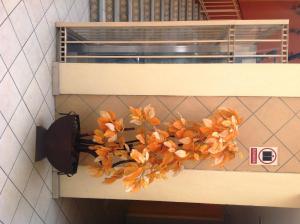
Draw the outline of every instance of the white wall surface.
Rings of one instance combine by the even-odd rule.
[[[89,9],[88,0],[0,0],[0,224],[37,224],[84,223],[80,218],[80,213],[72,199],[52,200],[51,196],[52,188],[52,170],[48,161],[44,160],[36,163],[34,162],[35,144],[35,129],[37,125],[49,126],[55,116],[54,99],[52,95],[51,81],[52,64],[55,60],[55,21],[89,21]]]

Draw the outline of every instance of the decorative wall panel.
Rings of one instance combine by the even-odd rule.
[[[212,161],[204,161],[188,163],[184,166],[188,169],[211,170],[240,171],[269,172],[291,172],[300,173],[300,145],[299,141],[300,125],[300,98],[260,97],[191,97],[157,96],[121,96],[87,95],[61,95],[56,97],[56,112],[64,112],[75,111],[80,115],[83,131],[92,131],[97,125],[96,119],[97,115],[100,110],[111,110],[116,111],[118,116],[126,118],[125,120],[128,125],[128,107],[132,106],[136,107],[143,106],[150,104],[156,108],[157,115],[165,122],[174,119],[180,113],[187,119],[192,121],[199,120],[207,116],[219,107],[224,106],[234,108],[240,113],[244,120],[240,128],[240,135],[238,139],[238,143],[241,153],[240,157],[233,160],[223,168],[217,168],[212,166]],[[277,146],[279,149],[279,166],[250,166],[248,160],[248,148],[252,146]]]

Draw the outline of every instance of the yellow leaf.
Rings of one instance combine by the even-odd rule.
[[[213,124],[211,119],[203,119],[203,124],[204,122],[205,127],[209,128],[213,128],[212,127]]]
[[[139,163],[143,163],[145,162],[145,158],[144,157],[138,150],[135,149],[134,148],[130,154],[131,158],[132,158]]]
[[[117,139],[117,135],[115,133],[115,135],[109,138],[108,141],[109,142],[115,142]]]
[[[145,139],[143,135],[142,134],[138,134],[137,136],[136,134],[136,138],[143,144],[145,144]]]
[[[142,125],[143,122],[141,120],[133,119],[129,122],[132,123],[138,126]]]
[[[222,131],[220,134],[219,132],[219,136],[223,138],[227,136],[229,134],[228,130],[226,130]]]
[[[143,167],[140,167],[138,168],[133,172],[125,177],[123,180],[125,183],[128,182],[133,181],[142,174],[143,170]]]
[[[104,136],[108,138],[109,137],[113,137],[116,133],[115,132],[108,129],[108,130],[105,131]]]
[[[187,156],[186,151],[182,150],[177,150],[175,153],[175,155],[179,157],[180,158],[185,158]]]
[[[224,120],[223,122],[222,120],[222,125],[225,127],[230,127],[232,123],[231,122],[230,120]],[[233,117],[233,116],[232,115],[232,117]]]
[[[95,135],[93,137],[93,141],[99,143],[99,144],[103,144],[104,142],[103,143],[103,138],[99,136]]]
[[[160,140],[161,139],[159,134],[156,130],[154,133],[153,131],[153,136],[158,140]]]
[[[114,124],[110,123],[106,123],[105,125],[109,128],[109,130],[114,132],[115,131],[115,127]]]
[[[121,130],[122,132],[124,128],[123,119],[120,119],[114,122],[115,126],[115,129],[120,132]]]
[[[115,112],[109,111],[108,112],[110,116],[110,118],[112,121],[116,120],[116,114],[114,113]]]
[[[224,159],[224,155],[219,156],[221,157],[216,157],[214,161],[214,165],[218,165],[222,164],[222,163]]]
[[[144,112],[146,116],[147,119],[151,119],[154,118],[155,114],[155,111],[153,107],[149,104],[150,105],[148,105],[144,108]]]
[[[200,156],[196,153],[194,153],[194,159],[196,160],[200,160]]]
[[[171,140],[167,140],[169,141],[165,141],[164,144],[166,147],[171,148],[176,148],[176,144]]]
[[[179,139],[179,142],[183,144],[190,144],[191,142],[191,138],[190,137],[187,137]]]
[[[114,155],[118,157],[121,157],[123,159],[127,159],[128,157],[128,152],[124,150],[116,150],[115,152],[114,150]]]
[[[175,152],[176,150],[177,145],[171,140],[167,140],[169,141],[164,142],[164,144],[167,148],[168,146],[168,151],[171,152]]]
[[[174,127],[178,129],[182,129],[184,126],[181,120],[176,120],[173,124]]]
[[[177,150],[174,148],[168,148],[168,151],[171,152],[175,152]]]
[[[125,148],[129,153],[130,151],[130,146],[129,148],[128,144],[124,144]]]
[[[148,161],[150,156],[147,148],[144,148],[143,153],[143,155],[145,159],[145,161]]]
[[[109,112],[105,111],[100,111],[100,116],[104,118],[110,119],[111,121],[111,116]]]
[[[89,166],[89,169],[88,170],[90,175],[96,177],[101,177],[103,174],[103,169],[102,171],[101,167],[97,166]]]
[[[136,163],[133,165],[131,165],[124,168],[124,175],[126,175],[126,176],[134,172],[137,168]]]
[[[162,164],[161,163],[162,166],[167,165],[170,163],[174,160],[174,156],[173,153],[168,152],[164,154]]]
[[[219,133],[217,132],[213,132],[212,135],[213,137],[217,137],[218,138],[219,137]]]
[[[98,129],[95,129],[94,132],[95,135],[102,137],[104,136],[102,131]]]
[[[106,184],[111,184],[117,180],[118,178],[115,176],[111,176],[113,177],[105,178],[106,179],[102,182]]]

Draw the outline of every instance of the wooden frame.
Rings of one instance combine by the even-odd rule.
[[[282,19],[276,19],[274,20],[221,20],[223,21],[216,20],[212,20],[206,21],[208,20],[196,21],[167,21],[145,22],[56,22],[56,27],[63,27],[70,28],[74,27],[76,28],[81,27],[85,28],[102,27],[155,27],[160,26],[158,27],[179,26],[198,26],[227,25],[255,25],[259,24],[270,25],[284,24],[288,25],[290,20]]]

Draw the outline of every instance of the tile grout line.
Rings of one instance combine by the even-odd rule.
[[[7,16],[6,17],[3,21],[4,22],[0,23],[0,26],[2,26],[2,25],[5,21],[8,17],[9,19],[9,17],[12,13],[18,6],[20,3],[21,2],[24,0],[19,0],[19,1],[14,7],[11,11],[12,12],[8,13],[6,8],[5,5],[4,5],[2,0],[0,0],[3,6]]]
[[[2,116],[5,123],[5,127],[3,131],[0,135],[0,139],[1,139],[5,131],[8,124],[5,118],[4,117],[2,112],[0,110],[0,115]]]
[[[296,117],[298,116],[295,114],[285,122],[277,131],[273,132],[270,129],[268,130],[271,131],[272,135],[262,144],[264,144],[273,137],[276,137],[288,150],[291,154],[295,156],[298,153],[294,154],[288,146],[283,142],[281,140],[277,135],[290,121]],[[257,119],[262,123],[264,123],[259,119],[260,118],[256,116]],[[265,125],[264,125],[265,127],[267,126]]]
[[[11,74],[9,74],[14,83],[15,86],[19,93],[21,97],[21,98],[16,108],[17,109],[22,101],[25,105],[27,107],[27,106],[23,98],[23,96],[20,92],[20,91],[16,85],[14,80],[11,76]],[[22,47],[22,45],[21,44],[21,49],[17,55],[14,59],[11,65],[14,63],[16,59],[23,50],[22,49],[25,45],[29,38],[28,38]],[[6,124],[6,130],[8,126],[11,129],[18,142],[20,143],[18,139],[13,131],[10,126],[9,123],[11,120],[11,118],[9,122],[8,123],[4,117]],[[32,173],[34,168],[36,170],[42,180],[42,182],[46,185],[47,185],[44,180],[34,166],[33,165],[30,176]],[[23,150],[26,154],[26,156],[28,156],[26,151],[23,148],[23,144],[20,144],[21,147],[18,153],[19,156],[21,150]],[[27,108],[30,114],[34,121],[30,129],[33,128],[35,121],[34,117],[31,115],[31,111]],[[48,106],[47,102],[44,95],[42,93],[44,100],[44,101],[41,105],[44,103]],[[7,177],[5,185],[8,179],[15,185],[10,178],[8,174],[6,177]],[[48,52],[49,48],[46,53],[43,52],[43,59],[41,60],[45,60],[45,56]],[[35,71],[34,73],[32,72],[33,73],[33,77],[30,83],[35,79]],[[29,36],[29,37],[35,33],[35,27],[33,31]],[[28,184],[29,178],[28,180],[24,190],[25,190]],[[47,61],[46,63],[49,71],[49,66]],[[29,85],[28,85],[27,89],[26,89],[24,94],[27,92]],[[13,113],[12,118],[16,112],[16,109]],[[28,64],[28,58],[27,60],[26,54],[24,54],[26,58]],[[47,91],[46,95],[48,94],[50,87]],[[28,136],[28,132],[27,135],[25,138],[25,140],[26,140]],[[38,114],[41,108],[41,106],[38,110]],[[52,42],[50,45],[50,47],[53,43],[53,39]],[[68,219],[66,215],[64,215],[66,219],[67,218]],[[36,212],[35,208],[32,209]],[[37,67],[39,68],[41,64],[40,62],[40,65]],[[9,72],[9,68],[8,70],[7,68],[7,72]],[[36,79],[37,84],[39,85],[39,84]],[[20,190],[16,187],[18,191]],[[32,19],[29,16],[30,20]],[[31,163],[33,162],[30,159]],[[29,202],[30,206],[32,205]],[[17,4],[20,4],[21,0],[20,2]],[[74,2],[72,6],[73,6],[75,2]],[[13,30],[14,28],[12,24]],[[49,169],[50,169],[49,167],[48,171],[49,173]],[[44,222],[42,218],[41,220]],[[6,17],[5,21],[7,19]],[[20,194],[23,195],[23,193]],[[44,15],[42,18],[43,19]],[[17,207],[16,210],[18,207],[17,205]]]
[[[34,208],[29,201],[25,196],[23,193],[23,191],[22,193],[11,179],[8,175],[7,177],[7,181],[9,180],[14,186],[18,192],[19,192],[21,196],[19,200],[18,204],[15,211],[16,212],[17,209],[20,201],[23,197],[29,205],[33,208],[34,212],[36,212],[37,214],[41,219],[42,221],[42,218],[40,217],[35,208],[36,205],[34,205]],[[38,198],[39,198],[42,188],[41,186],[41,190],[40,190]],[[27,185],[26,184],[24,191],[26,188],[28,184],[27,182]],[[12,221],[15,215],[15,213],[14,214],[14,215],[12,219]],[[33,169],[30,175],[31,177],[31,175],[33,171]]]

